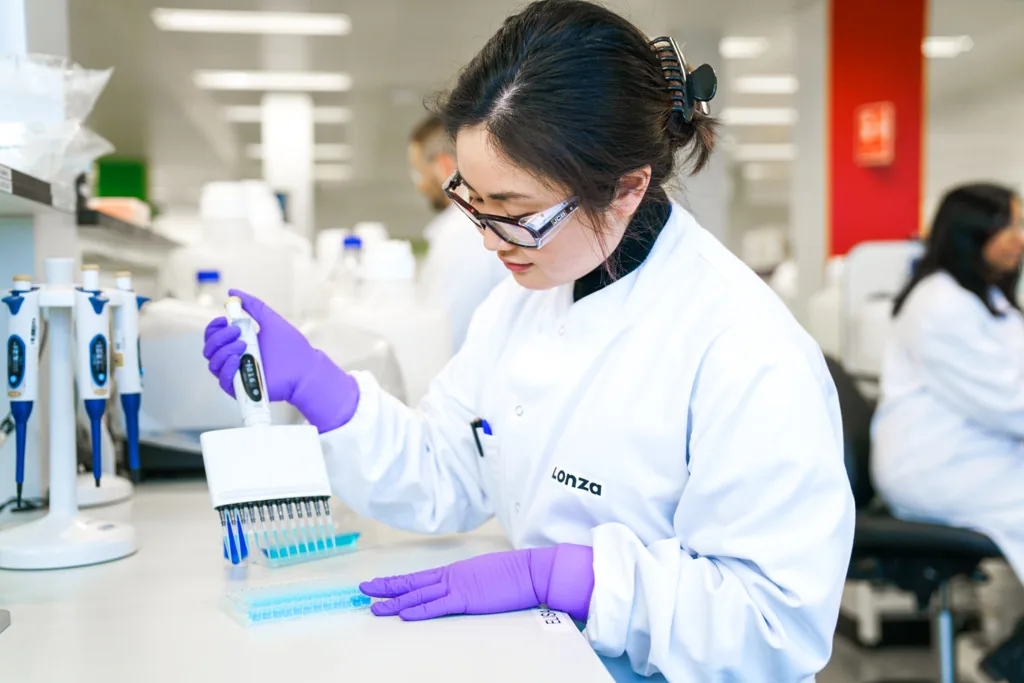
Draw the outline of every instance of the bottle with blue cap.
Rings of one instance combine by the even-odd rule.
[[[220,291],[220,272],[217,270],[198,270],[196,276],[196,300],[200,305],[210,307],[217,307],[219,301],[223,300]]]
[[[341,248],[341,255],[330,274],[333,298],[351,300],[355,298],[356,291],[359,275],[363,242],[358,235],[348,235],[343,238]]]

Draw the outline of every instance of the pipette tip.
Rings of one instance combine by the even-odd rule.
[[[96,488],[100,488],[101,486],[101,478],[97,476],[97,477],[94,478]]]
[[[16,496],[17,502],[16,504],[19,509],[22,507],[23,493],[23,483],[16,483]]]
[[[138,484],[141,479],[141,470],[137,468],[131,468],[130,472],[133,483]]]

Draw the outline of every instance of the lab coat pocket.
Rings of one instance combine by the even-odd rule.
[[[502,497],[501,492],[501,486],[503,475],[501,456],[500,441],[496,436],[487,434],[480,431],[478,435],[480,446],[480,453],[479,463],[481,470],[481,477],[487,497],[492,501],[495,510],[500,510]]]

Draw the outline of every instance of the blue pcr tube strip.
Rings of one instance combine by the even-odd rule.
[[[310,616],[348,612],[368,608],[372,601],[356,587],[327,580],[308,581],[243,589],[230,592],[225,596],[224,606],[229,615],[245,626],[276,622]]]

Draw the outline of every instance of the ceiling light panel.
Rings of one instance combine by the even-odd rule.
[[[319,72],[251,71],[233,71],[199,70],[194,75],[195,85],[201,89],[239,91],[281,91],[304,92],[343,92],[352,88],[352,77],[345,73]]]
[[[719,118],[726,126],[792,126],[798,122],[798,113],[795,108],[775,108],[743,107],[732,106],[723,109]]]
[[[262,106],[256,105],[226,106],[223,110],[224,117],[228,122],[239,123],[262,123]],[[318,124],[343,124],[349,122],[353,116],[350,109],[346,107],[323,106],[314,108],[313,112],[314,122]]]
[[[792,75],[765,75],[761,76],[749,76],[736,78],[733,82],[733,92],[740,94],[781,95],[788,95],[796,93],[799,88],[798,79]]]
[[[755,59],[761,57],[768,51],[770,44],[767,38],[760,37],[726,36],[720,42],[719,47],[720,55],[726,59]]]
[[[741,162],[793,161],[796,157],[796,146],[791,144],[744,144],[736,147],[733,153],[734,159]]]
[[[157,8],[152,11],[151,17],[158,29],[166,31],[212,33],[298,35],[315,36],[342,36],[351,32],[351,22],[348,16],[341,14],[327,14],[280,12],[197,10]]]
[[[353,155],[352,145],[344,144],[319,143],[314,145],[314,159],[317,161],[342,161],[351,159]],[[249,144],[246,149],[247,155],[250,159],[258,160],[263,158],[263,151],[262,144]]]
[[[317,183],[341,183],[349,181],[354,177],[354,170],[351,165],[343,164],[318,164],[314,166],[314,178]]]
[[[971,51],[974,46],[973,40],[967,35],[960,36],[931,36],[926,38],[922,46],[922,52],[926,57],[934,59],[944,59],[954,58]]]

